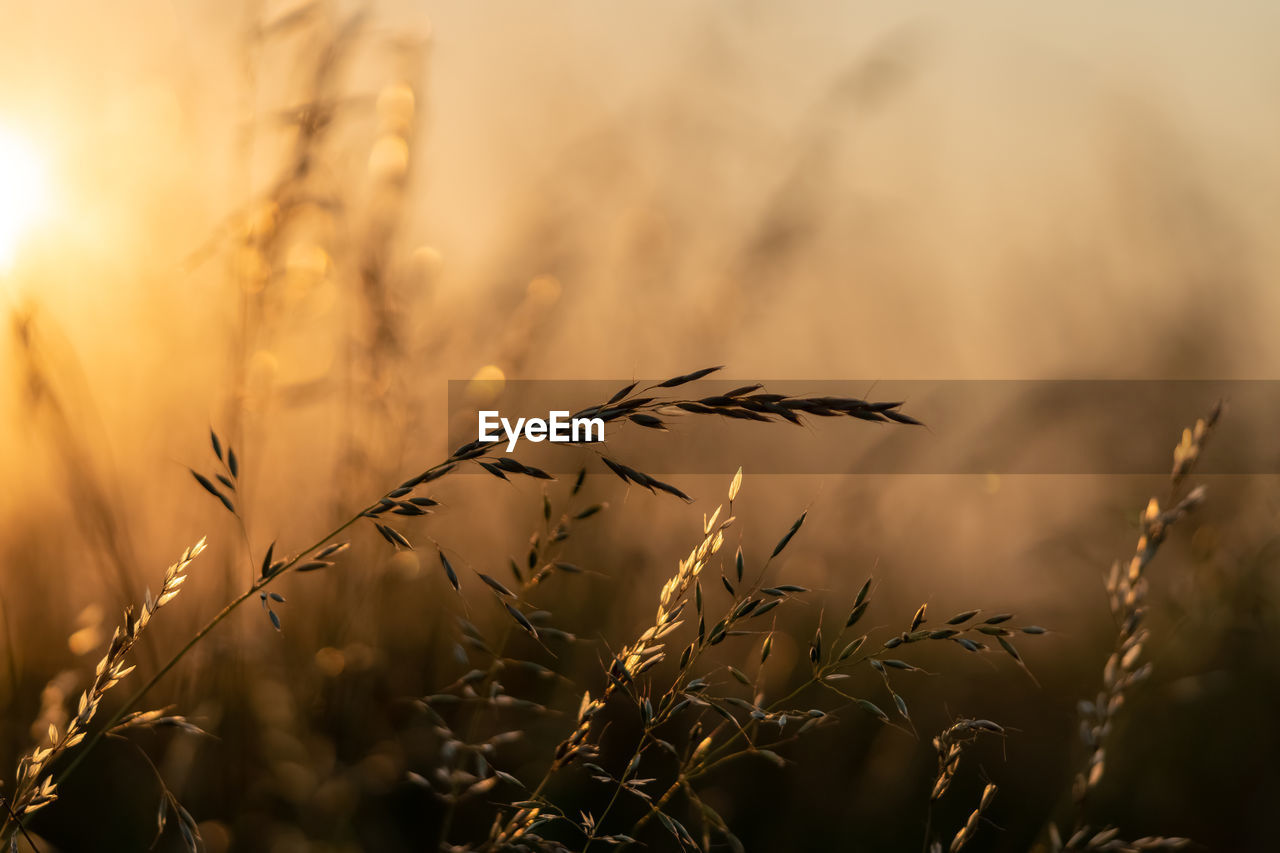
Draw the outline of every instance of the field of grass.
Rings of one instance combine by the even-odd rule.
[[[786,11],[714,1],[607,11],[579,2],[535,13],[521,4],[352,7],[337,1],[220,7],[138,2],[136,29],[90,6],[24,11],[0,39],[0,311],[0,850],[327,853],[363,851],[1262,851],[1275,846],[1271,805],[1280,799],[1280,713],[1276,341],[1272,122],[1249,113],[1275,77],[1264,38],[1273,16],[1120,13],[1108,29],[987,3],[968,16],[822,4]],[[529,415],[560,407],[604,421],[605,442],[506,446],[473,441],[479,408]]]

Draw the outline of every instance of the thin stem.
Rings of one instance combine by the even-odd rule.
[[[357,522],[369,511],[375,507],[376,503],[366,507],[291,559],[280,570],[262,577],[253,583],[248,590],[227,604],[186,643],[143,685],[90,737],[71,762],[59,775],[63,784],[105,735],[172,669],[205,637],[242,604],[287,572],[302,559]]]
[[[20,833],[35,853],[40,853],[40,849],[31,837],[22,822],[21,818],[14,811],[8,800],[3,800],[7,812]]]
[[[670,799],[681,786],[685,784],[686,778],[682,771],[658,800],[653,803],[650,809],[636,824],[632,831],[633,834],[636,833],[647,824],[654,814],[661,812],[662,808]]]
[[[622,778],[620,778],[611,798],[594,825],[581,852],[586,853],[598,837],[600,831],[621,794],[629,777],[629,772],[625,770]],[[636,756],[643,752],[644,745],[649,733],[647,728],[635,753],[629,763],[634,760]]]

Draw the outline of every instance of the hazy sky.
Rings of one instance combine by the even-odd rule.
[[[396,33],[433,37],[412,242],[434,245],[446,260],[445,290],[476,295],[529,280],[556,258],[575,257],[562,302],[565,322],[585,328],[619,304],[678,339],[693,338],[674,315],[709,328],[687,347],[761,371],[886,375],[1173,372],[1191,369],[1142,336],[1166,331],[1215,300],[1236,337],[1213,370],[1264,375],[1275,351],[1257,318],[1275,315],[1273,233],[1276,216],[1280,8],[1270,3],[1078,3],[1052,10],[1009,2],[941,9],[935,4],[710,2],[384,3],[372,7],[370,44]],[[60,191],[60,214],[30,242],[25,273],[49,301],[106,308],[144,287],[181,287],[176,267],[242,199],[234,140],[246,114],[244,28],[254,8],[270,19],[287,4],[130,2],[9,4],[0,38],[0,122],[27,133],[46,149]],[[613,338],[595,367],[607,374],[631,373],[652,358],[642,340]],[[637,283],[634,230],[662,236],[652,262],[661,287]],[[259,111],[268,109],[274,68],[289,72],[287,51],[271,46],[258,55]],[[391,78],[375,46],[353,86],[375,90]],[[765,327],[798,345],[763,349],[753,339]],[[571,352],[552,342],[540,369],[557,371]],[[778,233],[767,264],[758,263],[760,241]],[[837,320],[854,316],[865,329],[855,340]]]

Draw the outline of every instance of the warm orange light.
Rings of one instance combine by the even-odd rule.
[[[48,214],[51,204],[51,195],[45,161],[37,147],[21,136],[0,125],[0,272],[11,266],[22,241],[36,224]]]

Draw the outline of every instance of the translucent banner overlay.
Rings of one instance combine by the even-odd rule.
[[[981,380],[775,380],[764,381],[758,392],[795,398],[853,398],[874,402],[903,402],[899,411],[922,422],[922,426],[800,414],[803,424],[759,422],[717,414],[694,413],[672,406],[656,411],[647,406],[640,411],[661,420],[666,430],[653,429],[621,417],[604,425],[604,444],[558,444],[521,438],[510,452],[500,424],[492,432],[503,437],[493,455],[508,455],[553,473],[571,473],[601,453],[651,475],[730,474],[741,465],[754,474],[838,474],[1163,475],[1173,465],[1170,449],[1181,433],[1222,399],[1227,410],[1197,469],[1203,474],[1280,474],[1280,380],[1047,381]],[[549,412],[576,412],[606,403],[631,380],[529,380],[482,383],[459,380],[449,382],[449,449],[478,439],[480,411],[496,412],[513,426],[519,418],[549,420]],[[705,379],[677,387],[642,389],[662,380],[641,381],[630,395],[688,402],[720,398],[755,381]]]

